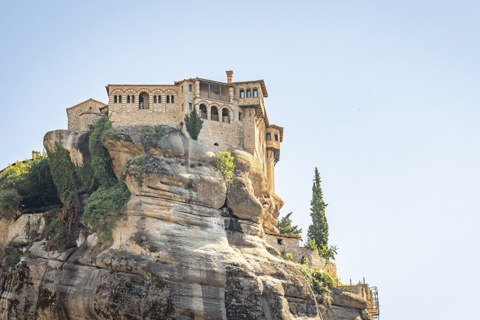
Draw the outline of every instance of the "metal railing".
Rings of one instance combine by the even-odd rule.
[[[200,115],[201,118],[203,119],[207,119],[207,113],[203,113],[203,111]]]
[[[218,121],[219,119],[219,118],[218,114],[212,114],[211,116],[211,120]]]

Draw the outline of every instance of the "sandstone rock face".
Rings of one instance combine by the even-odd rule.
[[[347,292],[342,292],[341,290],[337,290],[333,289],[331,293],[331,296],[333,300],[334,305],[347,307],[359,309],[365,309],[369,306],[366,300],[360,296]]]
[[[267,182],[256,159],[244,150],[232,150],[237,166],[237,172],[233,183],[229,185],[214,167],[214,153],[203,144],[183,136],[179,130],[162,125],[165,136],[153,143],[136,128],[117,128],[120,132],[109,135],[104,144],[114,159],[115,173],[124,179],[133,196],[126,207],[126,216],[116,224],[113,243],[107,247],[98,245],[95,235],[80,234],[76,247],[63,252],[46,252],[43,239],[8,239],[6,250],[9,255],[2,259],[0,319],[174,319],[178,320],[191,319],[321,319],[320,310],[310,286],[294,264],[281,259],[278,251],[264,241],[264,230],[275,230],[276,219],[283,202],[279,197],[268,192]],[[71,151],[72,157],[81,162],[78,139],[67,132],[56,132],[46,134],[45,143],[49,147],[58,142]]]

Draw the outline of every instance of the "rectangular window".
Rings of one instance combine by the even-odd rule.
[[[122,103],[122,96],[119,96],[119,103]]]
[[[240,92],[240,98],[244,98],[245,96],[244,92],[242,89]]]
[[[251,91],[249,90],[247,90],[247,98],[250,98],[251,96]]]
[[[276,133],[275,136],[275,141],[279,141],[278,135]]]
[[[193,109],[193,104],[191,103],[189,103],[189,110],[192,111]]]
[[[239,112],[239,121],[242,121],[242,113]]]
[[[271,141],[271,135],[269,134],[266,135],[266,140],[269,141]]]
[[[132,103],[135,103],[135,96],[132,96],[132,101],[131,99]]]
[[[192,92],[193,88],[193,87],[190,83],[189,85],[189,92]]]
[[[253,89],[253,96],[256,97],[258,96],[258,93],[257,89]]]

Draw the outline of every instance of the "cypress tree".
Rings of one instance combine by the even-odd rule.
[[[202,128],[203,122],[203,121],[198,115],[195,109],[195,108],[191,111],[190,115],[186,114],[185,119],[185,121],[186,129],[192,139],[197,140],[199,134]]]
[[[328,225],[327,220],[325,214],[325,209],[327,205],[323,199],[323,195],[322,190],[320,184],[321,182],[319,173],[317,168],[315,166],[315,176],[313,182],[312,192],[311,209],[312,224],[309,227],[307,236],[314,240],[319,249],[323,248],[327,248],[329,232],[328,231]]]

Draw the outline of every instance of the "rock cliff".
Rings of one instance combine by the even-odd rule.
[[[76,246],[65,251],[47,250],[45,238],[29,236],[28,230],[34,225],[41,230],[44,224],[40,214],[25,215],[10,224],[2,223],[0,230],[4,230],[1,240],[6,254],[2,261],[0,312],[0,319],[83,319],[266,319],[323,319],[349,319],[368,319],[359,309],[337,306],[329,310],[320,305],[306,279],[293,263],[281,259],[279,252],[264,241],[264,230],[275,232],[276,220],[283,203],[279,197],[269,192],[258,160],[243,150],[230,150],[235,159],[237,171],[233,183],[227,183],[221,174],[214,169],[214,153],[203,144],[185,137],[178,129],[161,125],[160,130],[166,134],[159,141],[150,139],[134,127],[120,128],[106,137],[104,145],[112,156],[116,175],[124,180],[132,195],[125,209],[125,216],[116,223],[113,233],[113,241],[107,245],[98,244],[96,235],[82,232],[78,238]],[[68,150],[76,163],[81,163],[80,136],[64,130],[47,133],[43,142],[48,148],[59,142]]]

